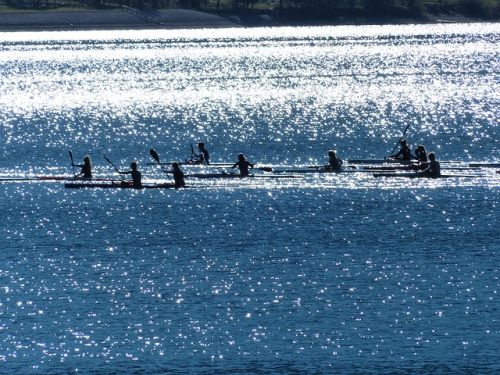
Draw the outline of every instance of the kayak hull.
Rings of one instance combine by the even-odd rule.
[[[136,188],[130,183],[126,182],[96,183],[74,182],[69,182],[64,184],[65,188],[79,189],[84,188],[104,188],[127,189],[176,189],[175,185],[170,183],[148,184],[143,184],[141,188]]]
[[[255,175],[241,176],[240,174],[220,173],[197,173],[193,174],[189,174],[184,177],[188,178],[209,179],[233,179],[231,178],[240,179],[252,178],[265,179],[273,179],[294,178],[302,178],[302,176],[290,175],[277,175],[279,174],[273,175]]]
[[[374,173],[373,176],[379,178],[379,177],[396,178],[424,178],[429,179],[452,178],[468,178],[481,177],[483,176],[477,175],[454,174],[442,174],[439,176],[434,176],[426,175],[415,173]]]

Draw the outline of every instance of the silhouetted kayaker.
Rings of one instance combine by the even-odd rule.
[[[142,188],[142,175],[138,168],[137,162],[132,162],[130,166],[131,169],[128,171],[118,172],[121,174],[130,174],[132,178],[132,186],[135,188]]]
[[[407,141],[404,139],[400,141],[400,149],[398,153],[388,156],[391,158],[400,160],[405,161],[410,161],[412,158],[410,147],[408,146]]]
[[[174,162],[173,164],[172,162],[172,171],[174,178],[174,184],[176,189],[185,187],[185,183],[184,174],[180,168],[178,163]]]
[[[434,152],[430,152],[428,155],[429,160],[429,164],[427,168],[421,172],[419,172],[423,175],[430,177],[437,177],[441,176],[440,163],[436,160]]]
[[[91,179],[92,177],[92,168],[91,161],[89,156],[85,156],[83,160],[83,164],[72,164],[72,166],[80,167],[82,171],[78,174],[74,176],[76,177],[82,177],[87,179]]]
[[[325,168],[332,171],[341,171],[342,167],[343,161],[337,157],[336,151],[332,150],[331,149],[328,153],[329,159],[329,163]]]
[[[238,167],[240,171],[240,175],[244,177],[248,176],[249,174],[249,167],[251,168],[255,167],[253,166],[255,165],[247,161],[244,155],[245,154],[240,153],[238,156],[238,161],[231,167],[234,168]]]

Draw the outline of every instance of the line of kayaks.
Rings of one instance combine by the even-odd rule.
[[[66,182],[64,186],[68,188],[78,189],[83,188],[107,188],[130,189],[136,188],[129,181],[114,181],[102,182],[96,182],[90,181],[84,182],[82,181]],[[373,173],[373,177],[402,178],[430,178],[434,179],[447,178],[472,178],[483,177],[480,175],[456,174],[442,174],[439,176],[430,176],[413,173]],[[141,189],[172,189],[177,187],[173,184],[169,183],[143,183]],[[300,176],[288,176],[287,175],[281,176],[277,175],[269,176],[259,176],[251,175],[246,178],[300,178]],[[241,176],[235,175],[224,175],[224,177],[218,176],[215,178],[242,178]],[[204,176],[200,178],[211,178]]]
[[[120,181],[112,180],[105,182],[94,182],[94,180],[88,181],[78,181],[66,182],[64,186],[67,188],[79,189],[80,188],[118,188],[120,189],[135,188],[131,182],[127,181]],[[301,178],[301,176],[291,175],[251,175],[244,177],[238,174],[220,173],[202,173],[198,174],[185,175],[188,177],[206,179],[222,178],[245,179],[251,179],[255,178],[260,179],[274,179]],[[171,183],[143,183],[140,189],[169,189],[176,188],[175,184]]]
[[[273,174],[265,173],[258,173],[243,177],[239,174],[223,172],[211,173],[186,173],[185,178],[202,179],[242,179],[247,178],[254,179],[294,179],[301,178],[305,174],[370,173],[375,177],[398,178],[471,178],[484,177],[484,174],[478,174],[444,173],[437,177],[427,176],[415,171],[417,166],[405,162],[382,159],[355,159],[349,160],[349,164],[345,165],[341,171],[332,170],[322,165],[299,167],[263,167],[255,169],[268,171],[272,170]],[[0,182],[49,181],[65,181],[65,188],[134,188],[131,183],[113,178],[94,178],[90,180],[66,175],[34,175],[29,176],[10,176],[0,177]],[[483,168],[500,168],[500,163],[470,163],[464,166],[459,162],[449,162],[442,166],[442,170],[453,171],[479,170]],[[144,189],[166,189],[175,188],[173,183],[157,183],[147,182],[142,184]],[[208,166],[198,165],[200,167],[224,167],[230,165],[229,163],[215,163]]]
[[[349,159],[342,169],[342,172],[354,169],[368,170],[372,169],[379,170],[391,170],[395,169],[408,170],[417,170],[419,166],[418,162],[393,159]],[[284,167],[256,166],[254,169],[263,171],[280,173],[284,172],[295,173],[320,173],[339,172],[326,168],[325,165],[314,165],[316,166],[298,167]],[[461,170],[487,168],[500,168],[500,163],[491,162],[479,163],[471,163],[465,164],[459,161],[439,161],[442,165],[442,169],[457,170]],[[234,164],[228,163],[211,163],[207,165],[197,163],[187,162],[178,164],[188,167],[196,167],[205,168],[209,167],[218,168],[229,168]],[[160,163],[146,163],[146,165],[171,165],[171,162],[162,162]]]
[[[389,172],[387,175],[393,176],[394,173],[400,171],[407,172],[414,171],[411,173],[402,173],[398,176],[414,176],[418,170],[418,166],[411,165],[365,166],[346,166],[341,170],[333,170],[324,166],[317,166],[295,167],[280,167],[276,168],[264,167],[268,170],[273,172],[273,174],[265,173],[250,174],[248,178],[278,179],[299,178],[304,174],[325,174],[368,173],[374,173],[379,175],[384,172]],[[0,177],[0,182],[19,181],[17,182],[40,181],[60,181],[77,180],[86,181],[85,178],[76,177],[68,175],[36,175],[34,176],[14,176]],[[243,178],[239,173],[230,173],[222,171],[213,173],[186,173],[185,178],[208,179],[233,179]],[[457,171],[472,170],[477,171],[484,167],[466,167],[444,166],[442,169],[450,171],[452,170]],[[117,178],[94,178],[91,180],[95,182],[117,181]],[[212,164],[208,166],[202,166],[205,168],[212,167]],[[490,167],[497,164],[489,163]]]
[[[236,173],[231,173],[221,172],[219,173],[194,173],[185,175],[186,178],[209,179],[240,179],[247,178],[254,179],[252,178],[263,179],[279,179],[302,178],[302,176],[287,174],[253,174],[246,176],[242,176]],[[119,179],[113,178],[94,178],[90,179],[74,177],[75,176],[55,175],[45,175],[41,176],[19,177],[0,177],[0,182],[18,182],[41,181],[66,181],[73,180],[78,181],[109,182],[120,181]]]

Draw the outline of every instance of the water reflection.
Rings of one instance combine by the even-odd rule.
[[[296,179],[188,180],[195,188],[182,190],[66,189],[58,182],[24,181],[1,183],[0,235],[4,255],[0,263],[1,359],[9,372],[97,371],[178,372],[322,372],[333,367],[339,372],[389,372],[402,367],[419,372],[463,372],[475,367],[488,371],[497,369],[496,295],[499,287],[495,260],[498,252],[498,176],[493,169],[476,178],[451,178],[439,180],[374,178],[371,173],[354,170],[341,174],[305,174]],[[72,175],[68,149],[80,160],[87,153],[93,158],[96,175],[117,178],[114,169],[101,157],[104,152],[121,169],[137,158],[145,179],[164,182],[165,176],[150,159],[149,148],[156,148],[164,160],[182,160],[190,156],[190,144],[202,140],[209,144],[213,161],[235,161],[238,152],[274,168],[326,164],[326,151],[335,147],[343,159],[386,156],[409,122],[411,144],[424,143],[443,160],[491,160],[496,151],[498,33],[495,25],[437,25],[427,26],[258,29],[177,31],[26,33],[3,34],[0,56],[0,112],[3,176]]]

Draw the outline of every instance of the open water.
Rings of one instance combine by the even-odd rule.
[[[289,180],[187,181],[195,188],[176,191],[160,190],[65,189],[62,182],[1,182],[0,191],[0,373],[263,373],[498,373],[500,369],[500,282],[499,175],[493,170],[451,172],[482,177],[434,180],[376,179],[370,174],[311,175]],[[235,161],[239,151],[256,163],[291,166],[326,163],[326,151],[336,149],[341,158],[381,158],[390,153],[407,124],[411,124],[406,136],[413,147],[421,143],[443,160],[498,161],[500,27],[496,24],[465,24],[457,25],[386,26],[158,31],[4,33],[0,35],[0,160],[2,177],[73,174],[67,150],[72,150],[77,162],[90,154],[97,175],[115,177],[113,168],[101,157],[104,152],[120,169],[137,159],[145,180],[166,179],[157,166],[150,166],[149,148],[156,148],[163,161],[182,160],[190,156],[190,143],[205,141],[213,161]]]

